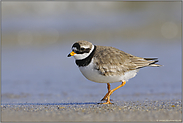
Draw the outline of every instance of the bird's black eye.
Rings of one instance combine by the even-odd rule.
[[[81,48],[81,50],[84,50],[84,48]]]

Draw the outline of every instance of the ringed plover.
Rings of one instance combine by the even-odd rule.
[[[110,95],[116,90],[125,85],[128,80],[136,76],[136,75],[140,68],[142,68],[148,66],[157,67],[162,66],[154,63],[158,62],[157,58],[143,58],[131,55],[113,47],[103,46],[94,45],[91,43],[83,40],[75,42],[72,46],[72,52],[67,57],[74,56],[76,64],[79,68],[82,74],[88,79],[95,82],[100,83],[107,83],[107,87],[108,91],[101,101],[107,100],[106,101],[106,102],[102,104],[111,104],[110,99]],[[115,82],[122,82],[119,86],[111,90],[110,83],[114,83]]]

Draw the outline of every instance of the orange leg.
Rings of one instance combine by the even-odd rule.
[[[105,100],[106,99],[107,99],[106,103],[102,103],[105,104],[111,104],[110,99],[110,95],[116,90],[124,86],[126,83],[127,82],[123,81],[122,84],[115,88],[111,90],[110,89],[110,85],[111,84],[107,83],[108,92],[101,101]]]
[[[107,83],[108,94],[107,92],[106,94],[101,101],[104,101],[106,99],[110,92],[110,85],[111,84]]]

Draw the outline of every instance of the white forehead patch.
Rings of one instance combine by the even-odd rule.
[[[76,51],[78,49],[76,47],[72,47],[72,50]]]

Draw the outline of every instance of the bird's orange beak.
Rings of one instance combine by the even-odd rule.
[[[74,56],[74,54],[76,54],[73,50],[69,55],[68,53],[68,57]]]

